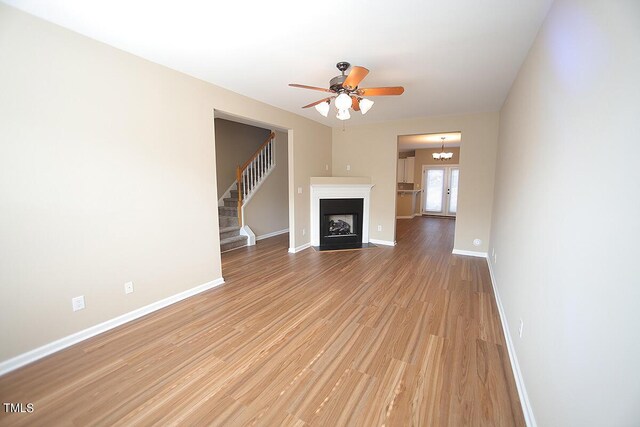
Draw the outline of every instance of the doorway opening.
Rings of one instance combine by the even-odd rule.
[[[288,233],[290,218],[289,177],[290,173],[289,152],[291,148],[289,131],[275,126],[215,110],[214,115],[214,136],[216,156],[216,176],[218,199],[218,218],[221,253],[257,244],[260,240]],[[252,252],[244,250],[248,255]]]
[[[460,169],[459,164],[462,136],[461,131],[450,131],[446,132],[415,134],[398,136],[397,166],[396,221],[411,220],[416,217],[431,216],[445,217],[455,220],[458,209],[458,191],[460,180]]]

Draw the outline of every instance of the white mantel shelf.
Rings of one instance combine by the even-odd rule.
[[[319,230],[320,226],[320,220],[319,216],[321,199],[358,198],[363,199],[363,212],[362,243],[369,243],[369,234],[370,196],[372,185],[368,177],[310,177],[311,221],[311,246],[319,246],[320,242]]]

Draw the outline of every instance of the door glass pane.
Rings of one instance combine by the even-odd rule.
[[[459,174],[459,169],[451,169],[450,182],[450,190],[449,209],[449,213],[455,214],[457,210],[458,184]]]
[[[432,212],[442,212],[443,191],[444,177],[444,169],[427,169],[426,191],[425,211]]]

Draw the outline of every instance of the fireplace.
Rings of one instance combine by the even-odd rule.
[[[342,199],[320,199],[320,225],[319,223],[320,248],[325,249],[339,249],[359,247],[364,243],[362,238],[363,218],[363,198],[344,198]]]
[[[368,177],[311,177],[310,182],[310,216],[311,240],[310,245],[319,250],[350,249],[361,248],[370,246],[369,235],[369,203],[372,186]],[[296,248],[291,248],[290,252],[297,252]]]

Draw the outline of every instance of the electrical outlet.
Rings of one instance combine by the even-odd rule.
[[[477,238],[475,239],[474,239],[472,243],[473,243],[474,247],[475,245],[476,247],[481,245],[482,241],[482,240]]]
[[[84,296],[80,296],[72,298],[72,307],[73,311],[77,311],[81,310],[85,308],[85,301]]]
[[[497,253],[494,251],[493,255],[494,263],[495,265],[497,262]]]
[[[377,231],[382,231],[382,225],[378,225],[377,227]]]
[[[297,192],[299,193],[297,194],[302,194],[303,190],[302,187],[298,187]]]
[[[347,171],[350,171],[351,170],[351,166],[349,165],[347,165],[346,168]]]
[[[306,235],[306,230],[304,227],[302,230],[302,234],[303,236]]]
[[[524,320],[520,319],[519,328],[518,333],[519,331],[519,337],[522,338],[523,334],[523,321]]]
[[[131,282],[126,282],[124,285],[125,294],[133,293],[134,291],[134,289],[133,282],[129,281]]]
[[[325,170],[328,171],[329,170],[329,166],[327,163],[325,166]]]

